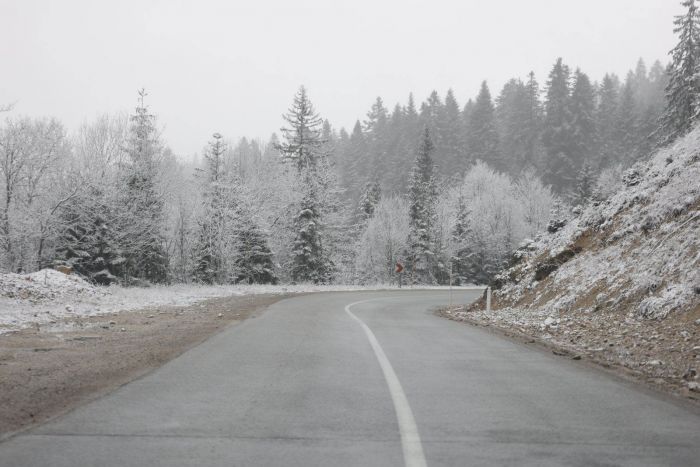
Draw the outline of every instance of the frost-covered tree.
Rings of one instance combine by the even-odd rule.
[[[56,252],[58,263],[72,267],[74,271],[92,282],[103,285],[108,285],[115,282],[123,259],[119,246],[118,236],[110,222],[114,215],[113,207],[108,204],[108,199],[100,189],[95,187],[89,187],[78,195],[70,198],[61,208],[60,219],[63,226],[57,244]]]
[[[47,234],[56,227],[58,203],[74,190],[75,186],[66,186],[63,182],[65,171],[62,166],[69,152],[64,127],[56,119],[9,118],[0,129],[0,201],[0,270],[12,271],[31,270],[46,266],[49,260],[46,256]]]
[[[234,262],[236,274],[235,281],[243,283],[276,284],[278,280],[273,261],[273,254],[269,247],[266,233],[261,229],[248,208],[241,202],[238,208],[237,223],[234,228],[237,250]]]
[[[680,4],[687,9],[686,14],[677,16],[674,21],[674,31],[678,36],[679,41],[670,53],[672,60],[668,70],[669,78],[666,94],[668,103],[662,119],[662,131],[666,142],[670,142],[686,133],[697,119],[700,114],[700,14],[695,0],[685,0]]]
[[[321,218],[317,201],[317,195],[313,187],[309,185],[301,201],[300,208],[294,219],[294,231],[296,235],[292,249],[293,259],[291,267],[291,276],[294,281],[299,282],[326,283],[330,281],[332,274],[332,265],[324,248],[322,240],[322,231]]]
[[[522,216],[523,228],[524,226],[523,234],[528,237],[533,238],[538,234],[544,232],[549,221],[550,213],[552,208],[557,200],[550,187],[544,185],[541,179],[536,173],[534,169],[529,169],[522,172],[515,181],[513,189],[517,201],[520,207],[518,213]]]
[[[403,261],[403,254],[407,247],[407,238],[406,233],[409,228],[409,210],[407,202],[403,197],[392,196],[382,198],[375,207],[374,214],[368,221],[366,227],[362,232],[355,247],[355,267],[359,281],[363,283],[392,283],[395,279],[394,267],[397,261]]]
[[[506,264],[515,248],[524,238],[541,232],[549,221],[551,208],[555,199],[550,189],[542,184],[532,171],[527,171],[516,181],[504,174],[495,171],[482,163],[478,163],[466,173],[462,184],[451,191],[456,211],[453,235],[455,256],[454,263],[458,278],[461,283],[488,283],[501,268]]]
[[[431,155],[434,148],[428,128],[426,127],[423,132],[423,136],[417,151],[414,167],[411,174],[408,197],[409,206],[408,262],[411,279],[414,283],[431,283],[435,280],[433,275],[434,259],[434,240],[432,231],[435,220],[435,205],[437,193],[433,162]]]
[[[363,194],[360,200],[360,204],[359,209],[361,218],[364,220],[368,220],[374,215],[375,209],[381,198],[381,188],[379,184],[376,180],[374,180],[367,183]]]
[[[120,204],[124,179],[119,171],[126,159],[125,143],[128,132],[128,121],[126,115],[102,115],[92,122],[82,125],[72,139],[72,156],[67,170],[70,182],[77,188],[57,206],[58,225],[56,230],[54,263],[69,266],[88,280],[100,284],[109,284],[116,281],[123,270],[122,234],[119,230],[124,213],[124,207]]]
[[[294,161],[297,174],[296,186],[301,194],[300,202],[294,213],[292,225],[294,239],[291,248],[291,277],[294,281],[303,282],[325,283],[331,280],[333,268],[332,262],[324,243],[326,236],[324,231],[323,216],[329,205],[324,203],[330,200],[328,162],[328,157],[324,152],[326,141],[323,137],[323,121],[315,111],[303,85],[295,96],[293,104],[289,111],[284,117],[290,127],[282,129],[284,140],[278,147],[284,159]]]
[[[593,169],[589,163],[585,163],[578,173],[576,187],[572,197],[573,204],[585,205],[594,193],[595,185],[595,177]]]
[[[301,86],[294,97],[292,105],[283,116],[288,126],[281,129],[284,141],[277,146],[285,161],[293,162],[299,172],[306,170],[316,170],[320,149],[323,144],[321,136],[323,121],[319,116],[308,97],[305,87]]]
[[[210,284],[226,282],[227,277],[225,265],[225,244],[230,234],[232,209],[236,209],[231,204],[231,193],[230,180],[226,175],[224,168],[224,158],[227,150],[227,146],[221,134],[215,132],[204,153],[205,169],[200,171],[203,187],[203,211],[198,224],[196,245],[194,250],[195,260],[193,278],[197,281]]]
[[[145,103],[146,92],[141,88],[135,113],[130,116],[130,124],[126,147],[127,159],[123,167],[123,191],[121,203],[124,209],[119,220],[120,243],[125,260],[122,265],[121,274],[128,281],[134,278],[156,283],[166,282],[168,278],[168,268],[169,262],[165,246],[164,227],[164,200],[158,188],[158,172],[163,150],[156,126],[155,116],[151,114]]]

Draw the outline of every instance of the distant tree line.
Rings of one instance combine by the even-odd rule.
[[[388,110],[378,97],[363,122],[357,121],[351,132],[336,130],[316,112],[305,88],[301,86],[285,116],[280,139],[274,133],[269,141],[241,139],[234,142],[215,132],[200,154],[190,160],[173,155],[161,137],[157,119],[147,106],[145,90],[139,92],[136,108],[128,115],[102,116],[69,135],[57,119],[8,116],[0,128],[0,272],[17,272],[64,265],[97,284],[143,284],[177,282],[221,284],[295,282],[387,283],[395,280],[395,262],[404,263],[409,283],[486,283],[502,268],[518,245],[563,222],[572,205],[603,199],[614,192],[625,168],[690,131],[700,114],[700,19],[695,0],[683,0],[685,13],[673,21],[678,39],[667,68],[656,61],[649,70],[641,59],[623,80],[608,73],[597,83],[557,58],[543,87],[530,72],[525,79],[510,79],[494,100],[485,81],[474,99],[461,106],[451,90],[442,98],[434,91],[418,106],[410,94],[407,103]]]

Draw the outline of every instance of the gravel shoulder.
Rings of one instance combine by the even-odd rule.
[[[544,349],[562,357],[586,362],[625,379],[639,383],[655,391],[671,395],[696,407],[700,407],[700,379],[697,372],[700,367],[700,308],[684,314],[683,319],[652,321],[614,313],[576,314],[563,314],[554,320],[546,313],[538,313],[532,310],[499,309],[497,300],[493,310],[487,314],[483,298],[469,306],[449,309],[441,309],[436,312],[439,316],[474,326],[481,326],[506,337]]]
[[[109,392],[155,369],[228,326],[256,317],[268,306],[288,296],[279,294],[215,298],[187,306],[160,306],[90,317],[80,317],[61,319],[48,326],[35,327],[0,335],[0,440],[15,433],[46,421]]]

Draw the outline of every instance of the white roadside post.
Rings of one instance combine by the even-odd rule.
[[[452,295],[453,274],[453,270],[452,261],[450,261],[450,266],[449,287],[449,307],[451,310],[453,304]]]
[[[486,310],[488,314],[491,310],[491,289],[492,288],[488,287],[486,289]]]

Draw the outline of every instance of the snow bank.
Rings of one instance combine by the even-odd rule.
[[[179,284],[167,286],[154,286],[146,288],[113,286],[107,287],[95,286],[74,275],[68,275],[49,269],[25,275],[15,274],[0,274],[0,334],[32,325],[41,325],[56,322],[60,319],[91,316],[158,306],[185,306],[210,298],[245,295],[374,290],[389,289],[397,289],[395,285],[379,285],[371,287],[336,285],[315,285],[311,284],[291,285],[244,285],[215,286],[187,284]],[[447,289],[447,287],[420,287],[420,289]]]

